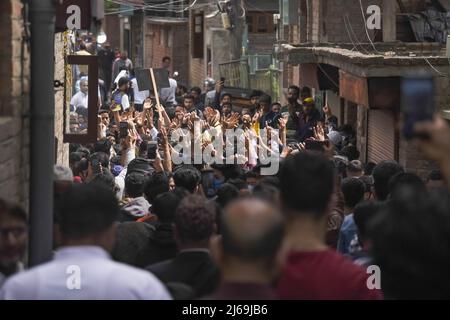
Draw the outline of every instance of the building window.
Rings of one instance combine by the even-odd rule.
[[[273,22],[273,14],[276,12],[249,12],[246,17],[246,21],[248,29],[248,33],[271,33],[275,32],[276,27]]]
[[[192,16],[191,24],[192,46],[192,57],[195,58],[203,59],[204,55],[204,20],[203,13],[197,13]]]

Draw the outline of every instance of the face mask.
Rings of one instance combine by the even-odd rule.
[[[218,179],[214,179],[213,182],[213,187],[215,190],[219,190],[218,189],[223,183],[224,182]]]
[[[293,97],[289,98],[288,97],[288,101],[290,104],[294,104],[297,100],[297,98]]]

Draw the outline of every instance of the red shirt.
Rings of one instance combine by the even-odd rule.
[[[278,283],[277,292],[280,299],[329,300],[362,300],[383,299],[380,290],[370,290],[367,286],[366,282],[369,275],[364,269],[354,264],[348,259],[332,250],[324,250],[326,251],[306,252],[293,252],[289,254],[287,262],[283,269],[281,277]]]

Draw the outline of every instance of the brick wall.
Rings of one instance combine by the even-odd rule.
[[[29,112],[29,55],[26,43],[22,48],[23,23],[21,11],[22,5],[20,0],[2,0],[0,4],[0,27],[2,31],[0,35],[0,81],[0,184],[0,197],[21,203],[24,207],[28,208],[29,190],[29,121],[27,116]]]
[[[359,0],[321,0],[322,5],[326,6],[325,9],[317,5],[313,6],[313,10],[315,11],[315,18],[318,17],[326,22],[320,21],[320,24],[313,21],[313,26],[321,25],[324,29],[321,33],[320,42],[343,43],[352,43],[348,34],[352,34],[353,41],[355,41],[355,35],[358,40],[358,42],[367,43],[368,41],[364,25],[366,23],[362,16]],[[366,12],[368,5],[377,5],[382,6],[382,0],[362,0],[364,12]],[[348,16],[350,25],[347,25],[349,32],[347,32],[344,17]],[[373,30],[369,30],[369,35],[373,41]],[[326,15],[320,15],[319,12],[326,13]],[[365,14],[366,19],[369,17]]]
[[[64,91],[62,87],[55,89],[55,136],[57,139],[57,144],[55,145],[56,151],[56,163],[59,164],[69,166],[69,144],[63,143],[64,123]],[[64,38],[63,33],[56,33],[55,36],[54,47],[55,53],[55,74],[54,79],[57,79],[63,82],[64,80]]]
[[[188,82],[189,74],[189,42],[187,24],[178,25],[162,25],[148,22],[146,25],[145,50],[145,67],[153,67],[158,68],[162,66],[162,59],[164,56],[168,56],[172,58],[171,71],[178,71],[179,75],[179,81],[186,84]]]

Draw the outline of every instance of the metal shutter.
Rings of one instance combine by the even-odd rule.
[[[393,112],[390,110],[370,110],[368,120],[368,138],[367,143],[368,157],[368,161],[372,161],[378,163],[384,160],[395,160],[395,125]]]

